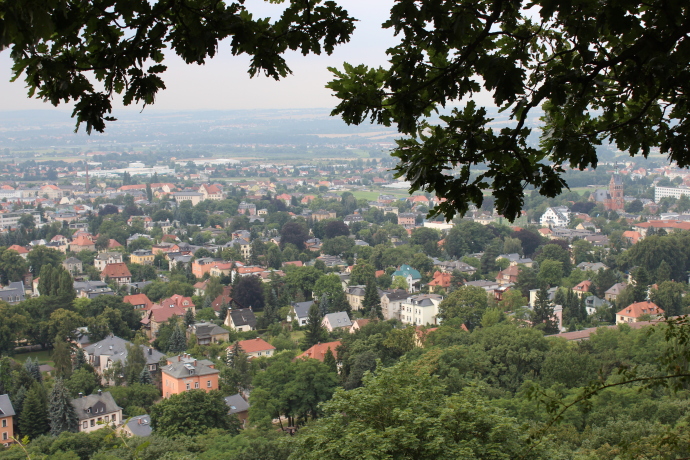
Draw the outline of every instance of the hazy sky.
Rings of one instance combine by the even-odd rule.
[[[170,68],[163,76],[167,89],[158,93],[156,104],[149,109],[158,110],[239,109],[272,108],[332,108],[337,101],[324,86],[332,78],[327,66],[341,67],[344,61],[356,64],[385,65],[385,50],[397,42],[391,31],[382,29],[381,25],[387,18],[393,0],[338,0],[352,16],[360,20],[350,43],[337,47],[333,55],[307,56],[291,52],[285,57],[294,74],[279,82],[262,76],[250,79],[247,71],[249,59],[245,56],[231,56],[229,44],[221,43],[218,55],[203,66],[187,65],[173,54],[168,56],[164,63]],[[8,50],[0,52],[0,110],[44,109],[71,110],[71,105],[64,104],[56,109],[51,105],[35,99],[28,99],[23,81],[9,83],[11,64]],[[247,0],[249,11],[266,16],[277,16],[278,7],[259,0]],[[115,108],[122,107],[116,99]]]

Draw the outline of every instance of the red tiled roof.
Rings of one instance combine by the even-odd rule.
[[[9,246],[8,250],[13,250],[19,253],[20,254],[26,254],[29,252],[25,247],[14,244],[16,245]]]
[[[641,316],[646,314],[655,315],[659,315],[665,312],[652,302],[645,301],[643,302],[636,302],[621,310],[616,314],[619,316],[624,316],[628,317],[637,318]]]
[[[297,359],[302,358],[311,358],[316,359],[323,362],[327,352],[330,349],[334,356],[336,355],[336,351],[337,347],[341,345],[341,341],[335,341],[333,342],[323,343],[317,344],[313,346],[298,356],[297,355]]]
[[[246,353],[252,353],[262,351],[271,350],[275,350],[276,348],[267,342],[260,338],[256,338],[237,342],[242,350]]]
[[[585,280],[580,283],[573,288],[574,291],[583,292],[589,292],[592,282],[588,280]]]
[[[128,303],[134,306],[140,305],[144,305],[144,308],[149,308],[153,303],[145,294],[141,293],[139,294],[129,295],[124,297],[123,300],[124,303]]]
[[[130,272],[125,263],[115,263],[113,264],[107,264],[103,270],[101,274],[103,277],[116,278],[132,277]]]

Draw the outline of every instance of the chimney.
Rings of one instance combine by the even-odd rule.
[[[193,363],[193,366],[196,367],[197,365],[197,360],[195,359]]]
[[[152,355],[152,348],[149,348],[148,353],[150,355]]]
[[[79,398],[83,398],[83,393],[81,392],[78,393]]]
[[[99,396],[102,395],[102,390],[100,389],[98,389],[98,394]]]
[[[178,355],[178,362],[182,361],[181,360],[181,355]]]
[[[138,425],[142,425],[141,424],[142,421],[140,417],[138,420]]]

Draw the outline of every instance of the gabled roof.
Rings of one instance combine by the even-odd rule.
[[[210,338],[214,336],[225,334],[229,334],[229,331],[213,323],[205,322],[200,322],[189,327],[198,338]]]
[[[337,312],[333,313],[325,314],[324,321],[327,319],[332,328],[344,327],[348,327],[352,326],[352,322],[346,312]]]
[[[240,341],[238,343],[241,349],[246,353],[252,353],[262,351],[271,350],[275,350],[276,348],[267,342],[260,338],[251,339]]]
[[[311,358],[316,359],[323,362],[327,352],[328,352],[329,348],[335,357],[337,354],[337,347],[341,345],[341,341],[333,341],[335,342],[320,343],[313,346],[298,356],[297,355],[297,359],[304,358],[304,359]]]
[[[233,414],[240,413],[248,410],[250,406],[248,402],[239,394],[229,396],[225,397],[225,402],[229,409],[228,413]]]
[[[125,263],[116,263],[112,264],[107,264],[103,270],[100,276],[111,278],[123,278],[127,277],[131,278],[131,274]]]
[[[153,303],[145,294],[141,293],[139,294],[129,295],[124,297],[123,300],[124,303],[128,303],[135,306],[140,305],[144,305],[144,308],[149,308]]]
[[[206,375],[217,374],[220,372],[216,369],[211,367],[213,363],[206,360],[199,360],[189,357],[189,355],[178,355],[168,359],[168,364],[160,369],[162,372],[177,379],[183,379],[188,377],[191,375]]]
[[[410,276],[414,279],[421,279],[421,275],[419,271],[406,264],[402,264],[391,276],[394,278],[396,276],[401,276],[405,277]]]
[[[103,392],[99,394],[94,394],[71,400],[77,416],[80,421],[86,419],[93,418],[96,414],[96,409],[98,414],[111,414],[123,409],[116,404],[110,392]]]
[[[626,283],[620,282],[622,283],[617,283],[615,284],[605,292],[605,294],[612,295],[617,295],[621,293],[623,289],[627,287]]]
[[[22,246],[14,244],[7,248],[8,250],[12,250],[15,251],[20,254],[28,254],[29,252],[30,251],[26,248]]]
[[[309,309],[314,302],[315,301],[307,301],[303,302],[294,302],[291,304],[294,309],[297,318],[306,318],[308,315]]]
[[[16,415],[10,399],[8,395],[4,394],[5,395],[0,395],[0,417],[7,417]]]
[[[130,417],[127,422],[126,425],[130,432],[135,436],[145,437],[150,435],[152,431],[150,417],[150,416],[146,414],[144,415]]]
[[[242,326],[249,326],[255,329],[256,325],[256,318],[253,311],[249,308],[242,309],[237,309],[229,310],[228,313],[231,316],[232,322],[235,327]]]
[[[616,313],[619,316],[624,316],[628,317],[637,318],[641,316],[646,314],[653,315],[659,315],[664,314],[664,311],[658,307],[655,303],[648,301],[634,303]]]
[[[589,292],[590,288],[591,288],[592,282],[588,280],[584,280],[573,288],[573,291],[582,292]]]

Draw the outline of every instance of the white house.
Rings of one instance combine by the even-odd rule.
[[[541,217],[540,224],[544,227],[565,227],[569,225],[570,221],[570,212],[568,208],[564,206],[560,206],[556,207],[549,207]]]
[[[420,295],[414,295],[401,303],[400,308],[400,319],[404,324],[425,325],[439,325],[437,318],[439,305],[444,297],[436,294],[422,294]]]

